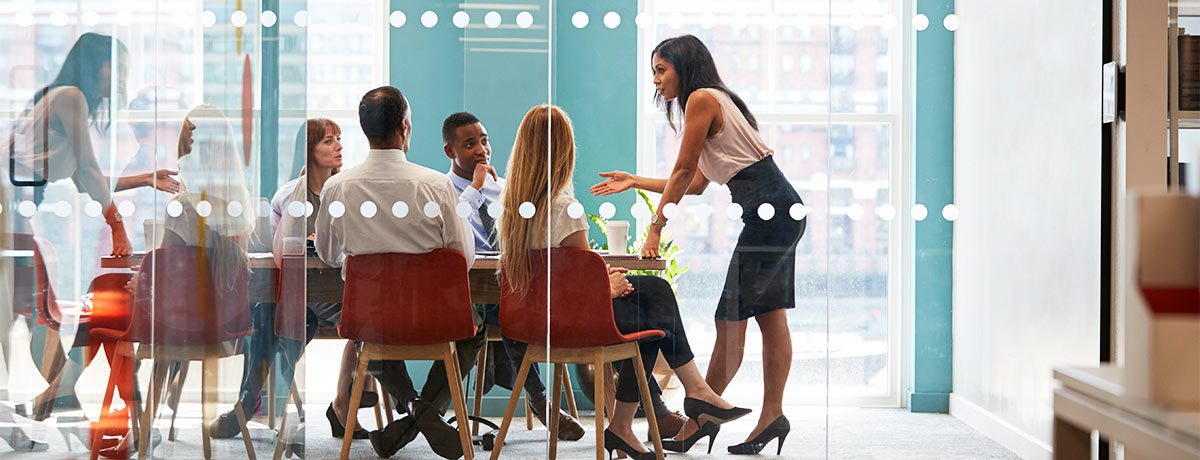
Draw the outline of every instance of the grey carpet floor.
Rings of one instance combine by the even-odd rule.
[[[951,416],[934,414],[914,414],[902,409],[797,407],[787,410],[793,430],[784,445],[783,456],[774,457],[775,443],[764,450],[768,458],[797,459],[1018,459],[1015,455]],[[181,408],[177,421],[178,441],[163,441],[153,452],[156,459],[202,459],[198,404],[189,404]],[[342,440],[331,438],[324,415],[325,405],[306,405],[306,459],[337,459]],[[547,459],[547,430],[537,425],[533,431],[526,431],[523,419],[515,419],[501,457],[507,459]],[[48,424],[29,427],[50,445],[48,452],[14,452],[0,440],[0,459],[65,459],[88,458],[79,443],[72,439],[74,450],[68,451],[62,435]],[[702,440],[687,454],[670,454],[670,458],[730,458],[725,446],[741,442],[753,427],[753,416],[724,425],[711,455],[706,454],[707,442]],[[581,441],[559,443],[558,459],[594,459],[594,419],[585,416],[583,421],[588,433]],[[255,419],[250,428],[257,458],[268,459],[273,455],[275,431],[267,428],[263,419]],[[235,459],[248,458],[240,438],[213,441],[213,459]],[[421,437],[394,455],[394,459],[438,459]],[[350,459],[378,459],[368,440],[353,441]],[[365,409],[359,419],[369,427],[374,427],[374,416]],[[165,434],[168,419],[162,418],[156,425]],[[639,419],[635,431],[646,432],[645,422]],[[476,448],[476,458],[486,458],[489,453]]]

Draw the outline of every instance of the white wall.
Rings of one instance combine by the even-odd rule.
[[[955,38],[955,199],[961,211],[954,233],[954,412],[1020,454],[1040,458],[1051,443],[1053,366],[1097,362],[1099,350],[1101,164],[1100,159],[1100,108],[1101,2],[1076,0],[1045,1],[1013,0],[1002,2],[959,1],[956,8],[962,24]]]

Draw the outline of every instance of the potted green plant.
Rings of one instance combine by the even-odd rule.
[[[678,291],[677,282],[682,275],[688,271],[689,266],[680,266],[676,258],[682,252],[682,248],[675,244],[668,231],[664,231],[660,244],[660,253],[667,266],[666,270],[630,270],[628,275],[650,275],[659,276],[666,280],[677,295]],[[683,388],[660,353],[652,375],[659,383],[665,400]],[[592,388],[595,373],[592,365],[582,365],[576,364],[575,373],[581,381],[582,388]],[[644,228],[635,242],[620,252],[632,254],[641,249],[648,234],[648,228]],[[654,203],[645,191],[637,190],[639,199],[649,211],[650,215],[654,215],[656,211]],[[606,219],[598,215],[588,214],[589,220],[599,228],[602,234],[606,237]],[[611,250],[607,244],[607,238],[604,238],[601,243],[590,239],[589,244],[593,250]],[[615,381],[611,381],[605,393],[610,396],[615,394]],[[590,392],[584,392],[589,401],[592,396]],[[611,401],[606,402],[611,405]]]

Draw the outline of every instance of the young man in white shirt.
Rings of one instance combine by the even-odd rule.
[[[447,174],[458,193],[460,203],[465,203],[471,209],[467,219],[473,234],[476,251],[497,251],[496,225],[501,209],[501,198],[504,188],[504,179],[499,177],[490,162],[492,151],[486,128],[476,116],[466,112],[450,114],[443,122],[442,131],[445,155],[451,160],[451,169]],[[522,361],[526,345],[505,337],[496,349],[504,353],[488,353],[493,357],[495,381],[511,391],[518,366]],[[546,390],[536,366],[532,366],[524,387],[535,417],[546,426]],[[576,419],[560,409],[558,439],[573,441],[583,438],[584,429]],[[498,325],[498,304],[484,304],[475,306],[484,316],[485,322],[491,327]],[[487,363],[478,363],[481,367]]]
[[[441,173],[406,160],[412,132],[408,102],[397,88],[387,86],[368,91],[359,104],[359,121],[372,149],[363,163],[333,176],[326,182],[320,197],[321,208],[316,217],[316,249],[321,259],[332,267],[344,267],[345,258],[355,255],[385,253],[423,254],[439,248],[454,249],[464,254],[469,265],[473,262],[475,245],[471,242],[466,224],[454,213],[459,198],[450,180]],[[463,455],[457,430],[442,419],[439,412],[447,408],[450,397],[443,364],[434,363],[419,399],[403,361],[371,361],[368,368],[385,390],[400,402],[398,409],[412,414],[370,434],[371,443],[381,458],[389,457],[421,433],[436,453],[446,458],[457,458]],[[462,372],[470,372],[480,348],[487,342],[483,329],[476,336],[456,342]],[[403,219],[393,216],[402,201],[410,211]]]

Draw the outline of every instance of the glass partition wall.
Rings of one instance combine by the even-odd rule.
[[[12,15],[0,24],[3,133],[10,158],[0,216],[4,224],[3,370],[0,431],[31,457],[131,456],[135,439],[159,456],[235,458],[300,455],[411,458],[462,455],[459,414],[477,415],[501,427],[469,422],[476,457],[503,437],[502,457],[595,456],[596,442],[655,450],[654,430],[676,451],[697,428],[716,451],[792,427],[785,453],[835,457],[828,427],[860,406],[902,406],[902,237],[917,215],[903,192],[907,13],[904,1],[501,1],[484,4],[399,0],[56,2],[0,1]],[[682,111],[677,88],[699,89]],[[659,210],[665,192],[677,201]],[[685,426],[685,412],[703,422]]]

